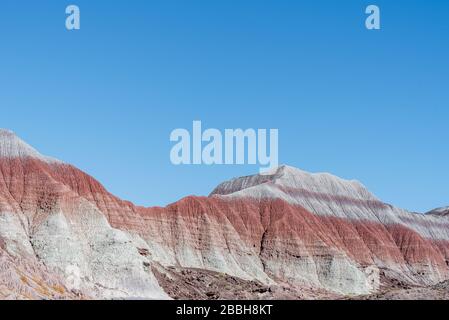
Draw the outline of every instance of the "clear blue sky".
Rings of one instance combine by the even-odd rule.
[[[71,163],[99,179],[112,193],[141,205],[164,205],[189,194],[207,195],[218,183],[235,176],[257,173],[258,166],[174,167],[169,160],[170,143],[169,134],[174,128],[189,128],[194,120],[202,120],[203,126],[218,128],[278,128],[280,133],[280,162],[311,171],[327,171],[345,178],[358,179],[383,200],[408,209],[422,211],[449,204],[449,148],[449,2],[416,0],[360,1],[204,0],[154,1],[47,0],[33,1],[3,0],[0,4],[0,127],[11,129],[43,153]],[[365,9],[368,4],[378,4],[382,11],[382,31],[375,32],[364,29]],[[81,8],[81,31],[72,32],[65,31],[65,7],[73,2]]]

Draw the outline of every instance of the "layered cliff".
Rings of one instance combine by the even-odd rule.
[[[207,279],[226,274],[232,279],[241,279],[243,283],[270,288],[279,287],[294,293],[291,297],[315,298],[317,293],[352,295],[373,293],[394,280],[414,285],[430,286],[449,278],[449,221],[447,215],[434,213],[423,215],[408,212],[382,202],[358,182],[344,180],[328,174],[311,174],[284,165],[268,174],[237,178],[219,185],[209,197],[187,197],[165,208],[141,208],[113,196],[95,179],[70,165],[42,155],[11,132],[2,130],[0,134],[0,257],[0,297],[47,298],[21,274],[48,280],[45,293],[54,298],[92,297],[105,298],[169,298],[168,294],[177,291],[169,283],[192,271],[175,276],[173,270],[197,270],[194,274],[207,274]],[[12,273],[14,281],[5,281]]]

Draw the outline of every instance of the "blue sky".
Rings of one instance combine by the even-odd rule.
[[[449,2],[416,0],[375,1],[320,1],[252,0],[106,1],[94,0],[53,1],[47,0],[33,1],[3,0],[0,5],[0,127],[11,129],[43,153],[71,163],[99,179],[112,193],[141,205],[164,205],[190,194],[207,195],[218,183],[235,176],[257,173],[258,166],[174,166],[169,162],[170,132],[176,128],[190,128],[193,120],[201,120],[205,128],[278,128],[280,137],[279,153],[281,162],[310,171],[327,171],[345,178],[358,179],[383,200],[408,209],[422,211],[449,204],[448,142],[449,138]],[[369,31],[364,28],[365,9],[371,3],[381,7],[382,31]],[[65,29],[65,7],[73,2],[81,8],[81,31],[69,32]]]

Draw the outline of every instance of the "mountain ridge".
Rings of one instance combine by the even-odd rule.
[[[42,155],[35,149],[18,137],[13,131],[6,129],[0,128],[0,157],[7,158],[35,158],[49,163],[53,162],[55,163],[60,161],[56,159]]]
[[[112,195],[94,178],[72,166],[61,162],[46,161],[47,157],[32,152],[14,137],[8,136],[18,147],[12,148],[10,143],[0,143],[0,167],[0,248],[5,256],[21,260],[42,270],[39,274],[52,273],[62,296],[88,296],[102,298],[169,298],[166,292],[177,293],[176,284],[190,288],[187,270],[203,270],[208,280],[223,273],[242,280],[242,285],[253,286],[255,281],[277,293],[283,287],[294,296],[316,296],[310,289],[321,294],[359,295],[375,292],[392,279],[415,285],[430,286],[449,278],[449,220],[443,216],[414,214],[384,203],[368,191],[360,182],[342,179],[326,173],[312,174],[292,167],[282,166],[269,174],[236,178],[222,183],[207,197],[186,197],[166,207],[139,207]],[[0,277],[0,297],[2,285],[19,296],[42,298],[42,294],[25,283],[7,281]]]

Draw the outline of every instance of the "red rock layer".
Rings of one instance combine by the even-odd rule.
[[[147,208],[137,207],[112,195],[96,180],[72,166],[64,164],[50,164],[31,158],[17,159],[0,159],[0,211],[26,212],[30,229],[39,221],[40,215],[59,209],[76,214],[74,204],[81,199],[85,199],[96,205],[105,215],[113,227],[137,233],[150,243],[157,244],[163,252],[156,252],[155,256],[165,254],[175,257],[177,263],[186,264],[188,260],[180,259],[182,247],[188,248],[202,257],[204,266],[208,266],[205,252],[229,252],[230,257],[254,256],[261,260],[263,270],[274,278],[285,280],[287,269],[274,267],[278,262],[293,269],[298,260],[306,258],[345,256],[362,266],[376,264],[385,268],[398,266],[413,279],[443,279],[448,276],[449,242],[438,239],[425,239],[415,231],[403,225],[386,225],[371,221],[355,220],[315,215],[301,207],[292,205],[280,199],[268,200],[238,199],[226,200],[219,197],[191,197],[183,199],[165,208]],[[236,257],[236,265],[243,262]],[[339,201],[352,201],[342,197]]]
[[[368,221],[353,220],[315,215],[300,207],[289,204],[282,200],[265,200],[258,202],[249,199],[228,201],[217,198],[191,197],[182,200],[164,209],[149,209],[141,210],[142,218],[148,224],[156,223],[167,219],[172,222],[178,238],[181,232],[192,234],[205,218],[214,219],[220,226],[229,221],[247,246],[257,248],[262,258],[282,255],[292,263],[297,258],[308,254],[317,255],[334,251],[343,252],[362,265],[369,265],[381,260],[386,266],[390,264],[408,265],[430,264],[445,273],[447,269],[449,242],[445,241],[434,241],[425,239],[412,229],[399,225],[385,225]],[[201,238],[203,234],[197,232],[193,245],[199,249],[202,247]],[[142,225],[136,230],[145,235],[145,229]],[[190,229],[181,229],[180,225],[189,225]]]

